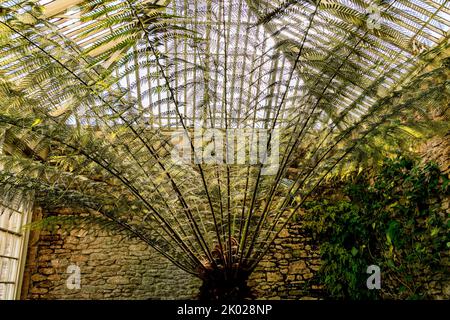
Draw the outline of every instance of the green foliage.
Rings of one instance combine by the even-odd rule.
[[[360,178],[355,182],[348,183],[343,189],[343,199],[330,201],[325,199],[307,202],[306,227],[320,242],[323,265],[317,278],[325,287],[331,297],[340,299],[405,298],[417,299],[427,297],[426,283],[449,272],[443,260],[443,253],[448,250],[449,234],[448,216],[443,213],[438,200],[449,195],[448,177],[442,174],[435,164],[416,165],[412,160],[400,157],[394,160],[385,160],[381,170],[370,184],[367,178]],[[366,286],[366,268],[373,263],[381,268],[382,290],[368,290]]]
[[[281,11],[268,2],[244,1],[235,21],[225,1],[216,6],[211,0],[206,3],[205,17],[198,16],[200,24],[179,1],[166,1],[157,5],[141,0],[113,1],[108,0],[84,1],[79,6],[80,27],[65,29],[36,2],[13,0],[0,3],[0,129],[6,152],[0,156],[0,196],[23,192],[33,194],[37,203],[52,208],[79,208],[102,217],[146,242],[184,271],[199,275],[218,265],[252,271],[304,199],[331,173],[347,170],[348,164],[374,158],[374,150],[384,153],[387,141],[402,150],[409,148],[400,141],[416,139],[393,130],[412,124],[415,133],[425,124],[435,134],[436,124],[422,115],[444,112],[450,98],[448,59],[446,65],[435,60],[438,52],[448,50],[448,37],[428,52],[404,55],[415,37],[408,32],[400,36],[387,22],[378,32],[365,29],[365,3],[358,12],[350,9],[361,1],[348,1],[348,5],[337,6],[325,1],[293,1],[289,10]],[[263,175],[261,164],[175,164],[170,153],[174,146],[162,129],[177,127],[190,136],[190,127],[199,125],[217,128],[265,128],[271,137],[280,127],[280,166],[275,175]],[[284,32],[283,20],[263,16],[273,10],[293,19],[296,33]],[[385,5],[383,13],[389,21],[403,21],[404,15],[397,9]],[[293,165],[297,168],[286,187],[281,183]],[[264,23],[256,28],[245,28],[238,21]],[[297,21],[307,16],[306,28],[298,28]],[[432,71],[419,72],[432,64]],[[416,27],[425,30],[425,20]],[[420,125],[415,112],[421,112]],[[392,236],[398,228],[392,225]],[[186,12],[180,19],[175,14]],[[410,82],[403,81],[411,74]],[[306,150],[299,155],[298,148]]]

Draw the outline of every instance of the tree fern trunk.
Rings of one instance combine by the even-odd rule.
[[[216,269],[212,269],[202,276],[203,283],[200,289],[199,299],[203,301],[236,301],[253,298],[250,289],[247,284],[247,281],[250,274],[249,272],[241,270],[233,271]]]

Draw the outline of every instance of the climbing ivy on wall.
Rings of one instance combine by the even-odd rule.
[[[449,278],[448,251],[450,247],[449,229],[450,225],[449,213],[443,210],[441,200],[449,196],[449,180],[435,164],[418,165],[411,159],[400,157],[393,160],[386,160],[380,171],[372,178],[358,178],[341,188],[338,200],[320,198],[306,203],[305,225],[307,232],[319,241],[323,263],[315,280],[323,285],[329,297],[340,299],[365,299],[394,298],[427,299],[427,286],[432,280]],[[369,290],[366,285],[366,280],[370,275],[366,273],[367,267],[374,264],[381,268],[381,290]]]

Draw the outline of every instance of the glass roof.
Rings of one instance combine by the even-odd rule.
[[[172,38],[162,42],[159,49],[167,57],[166,74],[176,91],[179,114],[167,91],[155,89],[164,87],[164,80],[151,77],[158,70],[145,63],[149,56],[138,54],[114,71],[121,85],[127,88],[143,112],[157,117],[154,126],[174,128],[180,127],[180,115],[188,127],[203,125],[214,127],[264,127],[274,116],[274,105],[284,104],[276,125],[282,124],[284,119],[300,112],[309,92],[305,88],[305,78],[316,81],[319,89],[335,95],[335,107],[342,110],[359,99],[358,106],[350,112],[355,116],[374,102],[378,96],[362,95],[363,91],[382,78],[377,94],[401,83],[414,68],[417,55],[441,42],[448,35],[450,23],[450,3],[444,0],[426,1],[329,1],[322,1],[316,7],[317,1],[257,1],[235,0],[223,2],[216,0],[177,0],[173,1],[130,1],[130,3],[154,3],[165,7],[166,12],[176,15],[172,23],[194,31],[201,41]],[[139,40],[134,47],[111,51],[111,42],[102,46],[102,41],[123,26],[113,24],[102,26],[103,17],[85,19],[95,15],[94,1],[70,0],[40,1],[45,7],[44,13],[65,34],[86,50],[106,68],[114,68],[116,62],[132,51],[139,53]],[[339,76],[325,75],[329,73],[322,64],[343,53],[347,56],[340,69],[344,69],[348,63],[363,66],[366,73],[356,82],[341,88]],[[376,10],[380,10],[380,28],[371,29],[353,18],[355,15],[368,22]],[[120,14],[125,1],[109,1],[113,13]],[[142,64],[136,73],[127,72],[127,65]],[[302,51],[300,59],[295,63],[300,47]],[[335,47],[339,40],[343,47]]]

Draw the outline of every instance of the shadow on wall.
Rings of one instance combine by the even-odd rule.
[[[52,231],[35,230],[31,232],[22,292],[22,299],[196,299],[201,283],[199,279],[180,270],[141,241],[129,238],[121,233],[109,233],[91,225],[85,228],[79,228],[68,231],[58,228]],[[249,284],[255,297],[266,299],[310,299],[315,297],[304,296],[304,286],[318,268],[320,262],[318,252],[301,233],[301,226],[292,225],[282,232],[271,249],[250,278]],[[39,220],[44,215],[70,215],[75,212],[66,209],[46,214],[37,208],[34,213],[34,221]],[[320,292],[320,287],[311,286],[309,295],[315,291]],[[77,270],[80,274],[80,283],[79,290],[76,282]]]
[[[79,228],[68,232],[57,227],[53,232],[36,230],[31,232],[30,241],[24,278],[22,294],[22,299],[193,299],[197,294],[201,281],[179,269],[141,241],[130,238],[119,232],[111,233],[106,232],[95,226],[90,225],[87,229]],[[77,271],[76,267],[69,268],[70,273],[66,273],[70,265],[79,267],[80,275],[80,290],[76,285],[72,285],[73,289],[68,289],[67,282],[74,284]],[[63,210],[51,215],[73,214],[70,210]],[[34,214],[36,220],[42,217],[42,211],[38,209]]]

